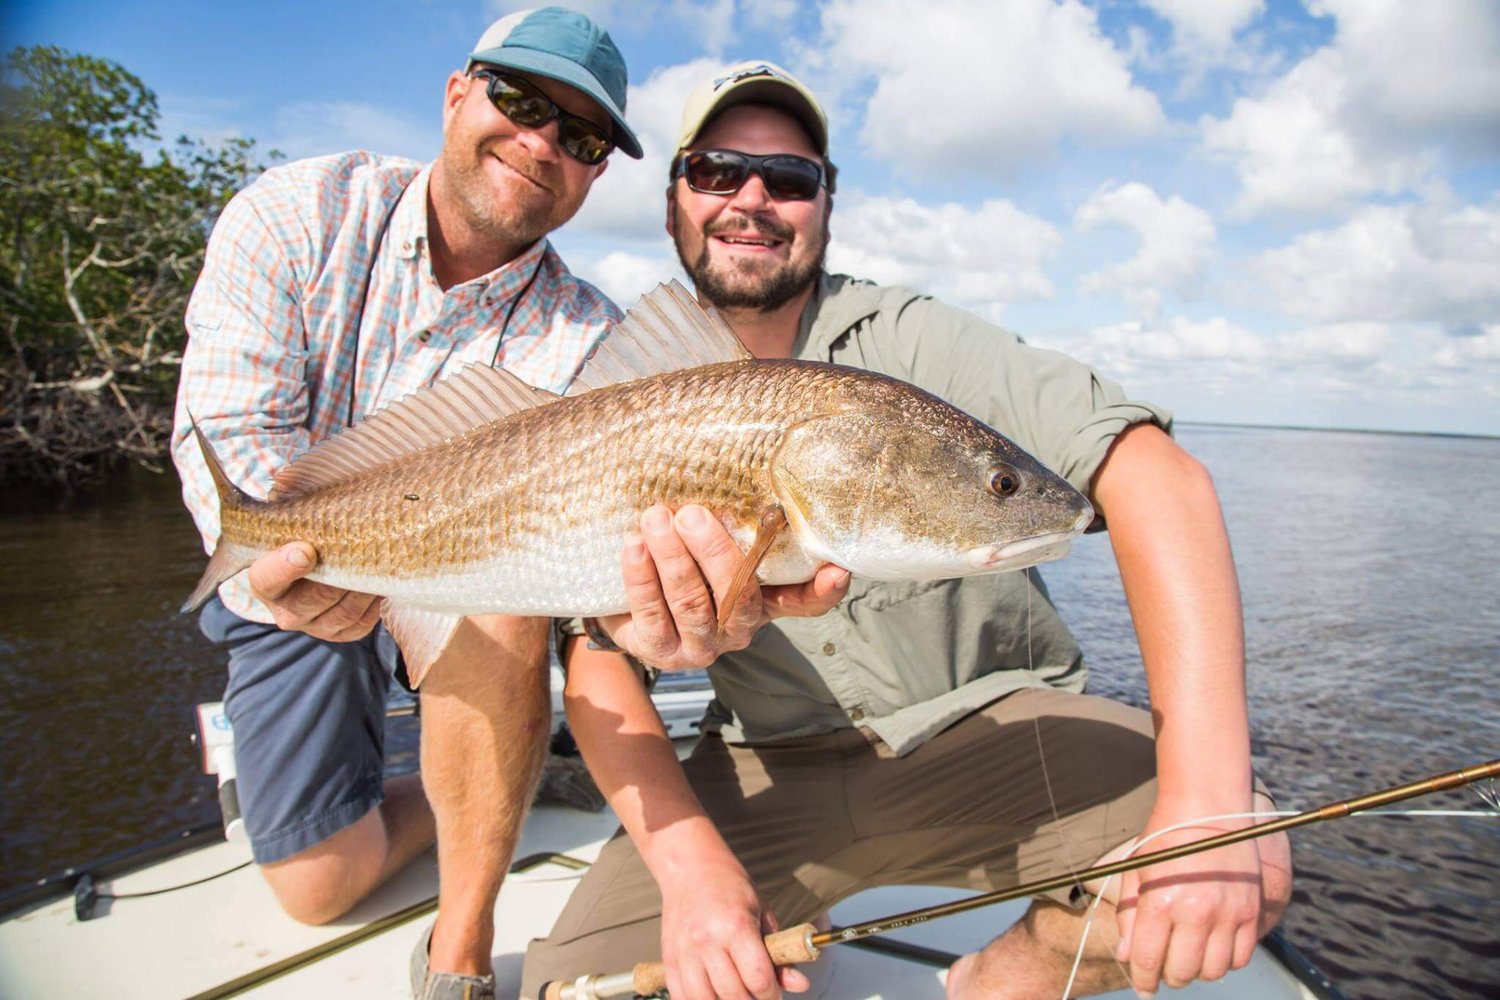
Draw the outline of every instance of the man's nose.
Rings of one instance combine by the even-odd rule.
[[[731,199],[730,206],[745,213],[767,209],[773,202],[760,175],[752,172]]]
[[[540,127],[515,126],[517,130],[517,141],[521,143],[536,160],[551,162],[559,160],[562,154],[559,136],[559,121],[555,118]]]

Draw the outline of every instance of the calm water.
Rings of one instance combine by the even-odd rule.
[[[1215,472],[1233,537],[1246,604],[1256,765],[1286,806],[1298,809],[1499,756],[1500,567],[1500,441],[1186,427],[1179,438]],[[174,613],[204,565],[196,534],[178,504],[175,480],[135,472],[106,494],[66,511],[0,514],[0,891],[85,860],[216,818],[213,780],[200,775],[191,742],[194,703],[220,697],[223,666],[189,620]],[[1291,941],[1309,953],[1351,997],[1500,997],[1500,819],[1352,819],[1294,833],[1298,893],[1285,925]],[[1093,664],[1093,691],[1144,704],[1145,686],[1107,540],[1090,537],[1045,574]],[[1418,799],[1416,808],[1481,806],[1471,792]],[[393,766],[411,766],[411,733],[402,731]]]

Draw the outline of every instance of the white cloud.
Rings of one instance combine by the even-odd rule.
[[[1500,315],[1500,203],[1484,206],[1438,203],[1362,207],[1342,226],[1304,233],[1287,246],[1260,254],[1252,263],[1252,272],[1262,281],[1279,308],[1291,314],[1322,322],[1359,321],[1379,322],[1414,321],[1459,325],[1481,323]]]
[[[1145,5],[1171,24],[1176,44],[1182,50],[1198,49],[1213,53],[1222,53],[1229,48],[1237,32],[1246,26],[1265,9],[1264,0],[1156,0],[1144,0]]]
[[[437,157],[442,145],[442,124],[435,96],[430,116],[420,121],[376,106],[344,101],[312,101],[292,103],[277,109],[262,147],[278,149],[292,159],[357,149],[407,157],[425,162]]]
[[[586,260],[572,267],[575,272],[599,288],[623,309],[632,307],[639,297],[652,290],[659,284],[675,278],[686,281],[675,256],[613,251],[596,260]]]
[[[1451,337],[1435,355],[1434,360],[1439,366],[1465,368],[1478,363],[1500,368],[1500,323],[1491,323],[1483,325],[1472,335]],[[1500,399],[1500,381],[1490,383],[1494,394]]]
[[[570,0],[565,6],[584,14],[609,31],[618,46],[624,34],[650,32],[654,26],[669,24],[684,35],[695,40],[702,51],[718,57],[734,39],[735,0]],[[742,13],[754,23],[765,24],[795,0],[770,0],[771,11],[759,11],[752,0],[748,0]],[[515,11],[547,6],[539,0],[492,0],[488,5],[493,19]]]
[[[1133,83],[1124,56],[1101,34],[1093,10],[1074,0],[941,0],[921,5],[919,17],[905,0],[833,0],[822,11],[822,48],[815,65],[820,75],[847,88],[873,80],[861,137],[870,152],[907,170],[970,171],[992,176],[1049,155],[1063,138],[1092,142],[1134,139],[1154,133],[1165,125],[1162,110],[1154,95]]]
[[[852,193],[840,197],[832,219],[833,242],[829,252],[829,269],[889,284],[907,284],[998,321],[1005,304],[1018,300],[1051,298],[1054,289],[1043,268],[1043,261],[1061,240],[1053,226],[1004,200],[991,200],[974,207],[952,203],[926,206],[908,198],[865,197]]]
[[[1233,165],[1243,183],[1239,209],[1251,213],[1268,209],[1321,210],[1371,193],[1394,194],[1415,188],[1431,176],[1446,152],[1500,149],[1500,4],[1479,0],[1426,0],[1420,4],[1395,0],[1320,0],[1313,9],[1338,19],[1333,43],[1311,54],[1257,97],[1236,100],[1228,118],[1203,120],[1204,149]]]
[[[1210,214],[1175,195],[1165,201],[1146,185],[1135,181],[1121,186],[1111,182],[1102,187],[1075,211],[1074,227],[1086,231],[1117,224],[1135,232],[1141,241],[1138,252],[1128,260],[1080,277],[1077,288],[1085,295],[1118,291],[1149,316],[1159,307],[1162,289],[1188,297],[1196,295],[1202,270],[1212,256],[1216,230]]]
[[[724,68],[722,61],[699,59],[688,63],[656,69],[642,85],[630,87],[627,97],[627,118],[643,144],[643,159],[637,162],[616,152],[610,166],[596,184],[575,219],[569,225],[569,229],[634,242],[656,241],[664,231],[666,175],[680,130],[682,109],[689,93],[699,82]]]
[[[775,30],[783,28],[791,22],[797,10],[797,0],[740,0],[739,6],[741,15],[751,27],[762,30]]]

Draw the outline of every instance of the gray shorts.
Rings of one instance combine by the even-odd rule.
[[[210,640],[227,648],[230,657],[224,707],[234,731],[238,797],[257,864],[281,861],[311,847],[364,816],[381,802],[387,696],[401,660],[395,643],[382,626],[358,642],[334,643],[238,617],[214,596],[200,613],[200,628]]]
[[[951,886],[989,892],[1091,865],[1102,855],[1141,832],[1155,802],[1155,746],[1149,714],[1103,698],[1030,688],[1001,699],[951,726],[903,758],[866,732],[855,730],[756,745],[734,745],[712,735],[704,738],[684,765],[691,786],[784,928],[812,919],[838,901],[866,888],[894,884]],[[630,838],[617,833],[576,889],[547,940],[532,942],[524,963],[522,997],[535,997],[544,983],[596,972],[614,972],[660,956],[661,894]],[[1057,903],[1077,903],[1079,893],[1067,888],[1048,895]]]

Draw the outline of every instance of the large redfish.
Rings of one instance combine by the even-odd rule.
[[[195,606],[260,555],[296,539],[312,543],[320,557],[311,579],[387,598],[382,616],[406,655],[412,681],[419,681],[464,615],[495,613],[547,616],[604,615],[628,607],[618,554],[625,538],[651,504],[701,504],[715,512],[747,553],[734,593],[754,576],[767,585],[807,581],[825,561],[880,580],[934,579],[1017,569],[1060,556],[1094,516],[1083,495],[997,432],[930,394],[885,375],[825,363],[753,359],[717,313],[705,310],[675,281],[651,293],[613,329],[564,397],[531,388],[501,369],[476,366],[401,400],[309,450],[278,473],[269,501],[254,500],[228,481],[205,438],[198,435],[221,500],[221,538],[187,609]]]

